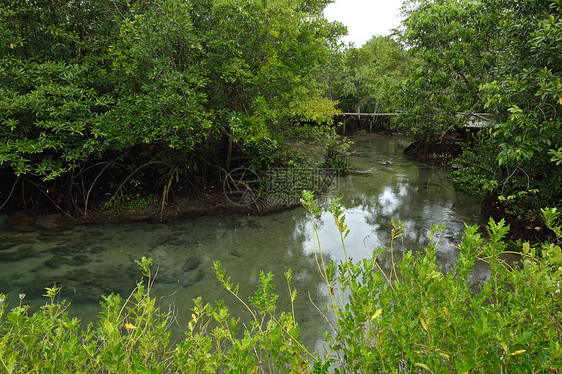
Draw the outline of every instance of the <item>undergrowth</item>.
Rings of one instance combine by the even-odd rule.
[[[315,260],[330,295],[323,313],[331,328],[324,333],[324,349],[320,353],[302,345],[294,311],[282,312],[277,310],[272,274],[261,273],[255,295],[246,300],[239,295],[238,288],[217,261],[213,268],[218,280],[236,301],[244,305],[252,317],[250,322],[242,325],[222,300],[211,304],[196,298],[183,341],[171,345],[169,327],[173,316],[160,310],[150,292],[153,281],[150,258],[137,261],[144,277],[126,300],[115,294],[103,297],[102,310],[96,323],[83,326],[79,319],[68,316],[66,303],[57,301],[60,288],[55,286],[46,290],[47,303],[32,315],[22,298],[11,308],[5,295],[0,294],[0,373],[107,373],[255,373],[259,372],[306,373],[478,373],[562,373],[562,253],[559,243],[525,244],[519,263],[509,265],[501,256],[508,250],[504,238],[510,229],[502,222],[489,221],[487,228],[489,239],[484,239],[474,226],[467,226],[461,243],[454,273],[447,273],[437,265],[436,256],[444,226],[432,227],[430,241],[422,255],[396,248],[397,240],[407,228],[400,222],[393,222],[389,247],[372,250],[365,260],[353,261],[347,257],[345,242],[350,230],[345,223],[345,212],[336,200],[329,208],[340,234],[341,247],[347,260],[338,263],[326,261],[316,229],[316,220],[321,211],[310,193],[305,192],[302,200],[314,224]],[[477,261],[485,262],[490,268],[488,280],[475,292],[470,276]],[[544,211],[545,221],[561,239],[560,213],[553,209]],[[291,285],[292,275],[290,269],[285,275],[292,306],[298,296]],[[392,261],[389,270],[381,266],[380,257],[389,251]]]

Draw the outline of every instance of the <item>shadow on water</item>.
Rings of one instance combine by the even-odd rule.
[[[186,328],[194,298],[201,296],[206,303],[223,298],[234,316],[248,315],[217,282],[211,269],[213,261],[220,261],[235,282],[240,282],[240,293],[246,298],[253,293],[261,270],[275,274],[276,292],[280,294],[278,310],[290,311],[288,292],[283,273],[291,267],[293,274],[293,287],[299,291],[295,310],[305,344],[313,345],[326,325],[309,298],[319,305],[325,305],[327,295],[315,263],[311,221],[303,208],[262,216],[236,214],[198,217],[165,223],[146,222],[77,226],[58,233],[0,231],[0,292],[7,293],[14,306],[20,293],[27,293],[26,302],[36,309],[46,300],[41,297],[45,288],[55,283],[63,287],[63,297],[73,302],[68,312],[87,321],[94,321],[99,310],[100,295],[107,295],[113,292],[128,295],[140,279],[140,272],[133,262],[143,256],[152,257],[157,275],[152,295],[157,297],[163,310],[173,309],[176,319],[173,328],[177,337]],[[403,151],[409,141],[402,136],[385,137],[367,136],[353,139],[355,154],[351,158],[352,167],[360,172],[339,179],[332,195],[341,197],[347,212],[347,224],[352,229],[346,244],[349,255],[356,260],[367,257],[372,249],[389,244],[391,219],[400,220],[406,225],[405,234],[397,246],[403,250],[419,250],[427,244],[431,225],[444,222],[447,226],[443,244],[438,251],[438,257],[445,269],[453,269],[456,252],[453,244],[459,240],[466,223],[480,223],[480,201],[454,191],[443,171],[404,158]],[[320,216],[319,234],[324,254],[331,259],[340,260],[344,258],[337,231],[329,214]],[[389,258],[383,256],[382,263],[390,267]]]

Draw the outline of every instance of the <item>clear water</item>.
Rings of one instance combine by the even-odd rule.
[[[163,223],[147,222],[77,226],[58,233],[39,231],[24,233],[10,231],[1,224],[4,217],[0,216],[0,292],[7,293],[12,304],[16,304],[20,293],[26,293],[25,301],[36,308],[45,302],[43,289],[55,283],[63,288],[63,297],[72,302],[69,312],[86,320],[94,320],[99,310],[100,295],[114,292],[128,295],[141,276],[133,261],[143,256],[152,257],[157,271],[153,292],[164,310],[173,309],[176,319],[173,328],[178,334],[185,329],[195,297],[201,296],[205,302],[224,299],[234,315],[245,317],[245,311],[217,282],[211,269],[213,261],[220,261],[235,282],[240,282],[240,294],[247,298],[254,292],[260,270],[275,273],[276,292],[280,294],[278,309],[289,311],[288,293],[283,273],[291,267],[293,274],[293,287],[299,291],[295,309],[305,343],[313,345],[325,328],[324,320],[312,303],[325,306],[327,294],[317,270],[312,237],[312,224],[303,207],[268,215],[248,215],[234,214],[207,216]],[[460,239],[465,224],[480,223],[480,200],[469,197],[453,190],[444,171],[405,158],[402,151],[409,143],[406,138],[399,136],[388,137],[366,136],[353,139],[355,153],[351,158],[352,167],[363,172],[340,178],[331,196],[342,198],[351,232],[346,242],[348,254],[355,259],[366,258],[375,247],[389,245],[391,219],[402,221],[406,225],[405,234],[398,244],[398,249],[418,251],[427,244],[431,225],[444,222],[447,226],[443,244],[438,251],[438,258],[445,269],[452,269],[457,253],[454,244]],[[323,214],[318,223],[323,253],[331,259],[340,260],[344,258],[337,231],[330,214]],[[389,256],[382,256],[383,265],[389,266]]]

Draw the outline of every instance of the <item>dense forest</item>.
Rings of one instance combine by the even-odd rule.
[[[281,152],[285,136],[297,132],[302,124],[330,124],[336,103],[325,97],[319,69],[327,64],[344,29],[341,25],[327,22],[321,15],[327,0],[301,1],[134,1],[130,2],[98,0],[85,2],[47,1],[8,1],[1,11],[1,135],[0,157],[3,205],[29,209],[36,213],[57,209],[71,215],[86,215],[91,202],[98,202],[118,192],[136,196],[156,194],[165,200],[181,190],[200,190],[214,184],[238,162],[259,170],[283,160]]]
[[[405,1],[403,8],[404,22],[392,37],[375,37],[360,48],[350,48],[341,52],[331,73],[330,94],[349,112],[398,112],[393,128],[414,136],[421,152],[425,151],[438,160],[464,167],[451,173],[455,186],[468,193],[486,197],[483,213],[499,218],[508,217],[525,231],[529,223],[539,221],[540,209],[549,206],[560,208],[562,203],[562,133],[561,129],[562,91],[561,73],[562,59],[562,9],[559,1]],[[470,115],[487,121],[490,125],[468,140],[469,146],[461,150],[463,156],[454,160],[439,154],[443,147],[431,147],[447,143],[448,136],[462,129]]]
[[[457,189],[483,197],[487,227],[468,226],[454,247],[454,263],[446,269],[438,259],[442,246],[447,246],[444,224],[430,228],[426,247],[413,252],[399,240],[409,229],[400,221],[392,220],[386,247],[366,248],[369,256],[356,262],[348,256],[346,214],[337,197],[328,206],[318,204],[313,191],[303,191],[300,202],[308,214],[314,252],[306,257],[321,277],[315,291],[325,293],[324,305],[314,306],[328,327],[315,347],[304,346],[294,304],[297,297],[290,268],[281,279],[291,311],[279,311],[273,273],[255,272],[249,299],[215,258],[211,269],[229,297],[244,306],[245,316],[233,315],[225,302],[194,299],[191,310],[159,309],[163,297],[155,297],[153,260],[144,256],[136,262],[142,276],[129,296],[103,295],[97,320],[87,324],[68,314],[69,303],[61,300],[61,285],[55,284],[45,289],[46,301],[32,314],[25,295],[0,289],[0,373],[60,372],[125,373],[562,373],[562,29],[562,0],[404,0],[402,25],[389,36],[374,36],[363,46],[344,45],[339,38],[347,32],[343,24],[328,21],[322,13],[331,0],[2,0],[0,9],[0,214],[22,212],[27,217],[55,213],[75,219],[118,207],[156,206],[160,215],[180,199],[221,191],[220,185],[230,172],[243,165],[259,175],[273,168],[350,170],[346,160],[349,143],[341,133],[340,112],[395,113],[391,119],[377,124],[411,137],[413,154],[451,169],[450,178]],[[346,259],[335,262],[322,251],[320,231],[323,208],[337,230],[332,240]],[[460,148],[454,137],[464,133],[468,119],[484,121],[481,131],[469,134]],[[315,160],[293,145],[299,137],[323,156]],[[483,282],[475,280],[476,265],[485,266]],[[171,325],[182,327],[182,338],[171,337]],[[176,313],[185,313],[188,322],[180,326]],[[19,236],[0,247],[9,251]]]
[[[334,137],[336,111],[398,112],[389,127],[410,134],[420,145],[441,143],[466,123],[467,115],[485,113],[492,124],[474,138],[455,163],[466,166],[452,175],[455,186],[469,193],[488,196],[488,213],[511,216],[524,221],[537,220],[541,207],[559,207],[562,196],[562,132],[559,112],[562,108],[560,1],[406,1],[403,5],[404,24],[390,36],[375,36],[362,47],[344,45],[337,39],[346,32],[343,25],[325,20],[323,10],[330,0],[268,1],[205,0],[130,1],[96,0],[84,1],[6,1],[0,12],[1,25],[0,112],[0,199],[4,210],[26,209],[33,214],[57,211],[73,216],[84,216],[118,196],[153,196],[162,202],[217,186],[228,171],[241,164],[259,172],[304,157],[286,150],[286,138],[314,133],[329,157],[345,157],[345,143]]]

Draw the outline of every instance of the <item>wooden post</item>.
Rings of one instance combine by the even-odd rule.
[[[359,130],[361,126],[361,117],[360,112],[361,114],[361,109],[360,104],[357,108],[357,116],[358,120],[357,129]]]

